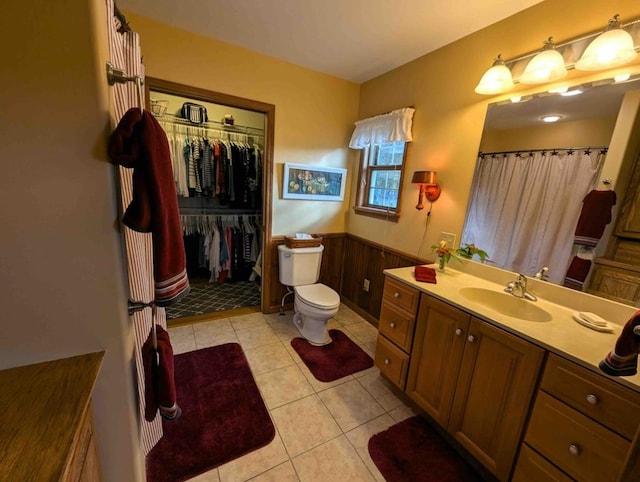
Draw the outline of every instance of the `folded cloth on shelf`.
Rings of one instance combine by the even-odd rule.
[[[168,332],[159,325],[156,325],[157,350],[153,346],[153,329],[151,330],[147,339],[142,347],[142,354],[144,373],[145,420],[150,421],[154,420],[158,410],[163,418],[167,420],[174,420],[180,417],[181,410],[176,401],[176,392],[174,374],[174,356]]]
[[[640,325],[640,309],[626,323],[617,341],[613,350],[599,363],[599,367],[604,373],[614,376],[631,376],[637,374],[637,365],[638,355],[640,351],[640,335],[634,334],[634,329]]]
[[[606,225],[611,221],[611,214],[612,208],[616,203],[616,191],[608,190],[601,191],[593,190],[588,193],[584,199],[580,216],[576,226],[574,243],[577,244],[591,246],[596,246],[605,229]]]
[[[133,185],[132,200],[125,212],[123,222],[126,226],[138,232],[152,232],[153,266],[155,286],[155,303],[159,306],[167,306],[174,303],[188,294],[190,289],[186,268],[186,259],[170,153],[167,137],[162,128],[153,115],[145,110],[142,114],[138,108],[132,108],[125,113],[109,140],[108,152],[112,161],[127,168],[133,168]]]
[[[425,282],[430,283],[437,284],[436,273],[435,269],[425,266],[415,266],[415,276],[417,281]]]

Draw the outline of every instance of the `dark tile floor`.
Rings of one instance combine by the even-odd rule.
[[[190,279],[191,290],[188,296],[174,305],[166,309],[167,319],[172,319],[230,310],[243,307],[259,306],[261,301],[260,285],[258,281],[247,281],[216,283],[211,283],[203,279]]]

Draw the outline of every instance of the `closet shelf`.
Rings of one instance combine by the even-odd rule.
[[[264,137],[264,129],[240,125],[229,126],[224,124],[220,121],[210,120],[200,124],[194,124],[188,120],[174,114],[165,113],[163,116],[157,116],[158,121],[198,128],[202,128],[206,129],[215,130],[220,132],[244,134],[259,137]]]

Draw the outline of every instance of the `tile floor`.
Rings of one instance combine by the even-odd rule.
[[[268,481],[289,482],[385,481],[368,454],[367,444],[371,436],[415,414],[390,389],[375,367],[329,383],[320,382],[316,380],[290,345],[290,339],[300,335],[291,323],[292,313],[288,311],[285,315],[256,313],[177,327],[169,329],[175,354],[229,342],[237,342],[242,346],[277,432],[274,440],[266,446],[190,480],[194,482]],[[340,311],[329,323],[329,327],[341,330],[373,357],[378,330],[346,307],[341,305]]]

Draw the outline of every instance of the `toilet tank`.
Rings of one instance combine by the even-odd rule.
[[[289,248],[284,245],[278,245],[279,263],[279,279],[282,284],[286,286],[297,286],[308,285],[316,283],[319,277],[323,250],[323,246],[304,248]]]

